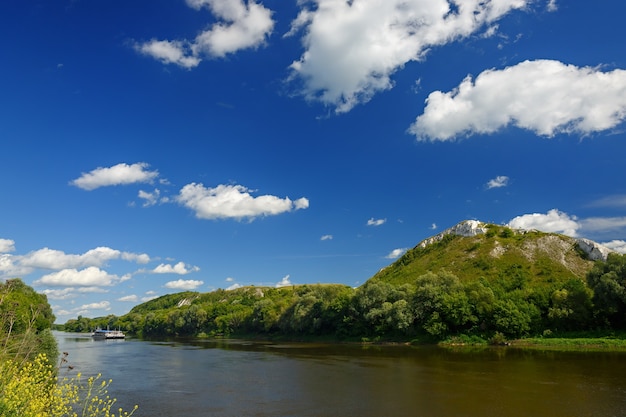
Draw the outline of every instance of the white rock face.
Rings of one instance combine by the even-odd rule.
[[[474,236],[486,233],[487,229],[484,223],[474,220],[466,220],[454,226],[448,230],[451,234],[468,237]]]
[[[466,220],[432,237],[426,239],[419,243],[418,247],[424,248],[431,244],[442,240],[446,236],[451,234],[466,237],[470,237],[486,233],[487,229],[484,223],[474,220]]]
[[[177,307],[181,308],[179,307],[187,306],[191,305],[192,300],[188,299],[189,298],[184,298],[178,302]]]
[[[606,261],[609,253],[615,252],[614,251],[596,242],[584,238],[580,238],[575,240],[579,248],[588,255],[590,260],[599,260]]]

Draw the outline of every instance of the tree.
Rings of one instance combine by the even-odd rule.
[[[415,283],[415,293],[412,303],[415,314],[416,324],[433,337],[442,338],[451,333],[471,327],[477,320],[474,314],[464,287],[456,276],[446,271],[441,271],[437,274],[430,272],[418,277]]]
[[[593,305],[592,300],[593,292],[584,282],[578,279],[572,279],[565,283],[562,288],[554,291],[551,296],[551,305],[548,310],[548,317],[554,328],[561,330],[575,330],[589,327],[591,322]]]
[[[364,330],[379,336],[387,334],[399,333],[408,333],[411,331],[414,317],[412,306],[409,302],[413,296],[414,287],[410,285],[395,286],[389,283],[375,280],[370,280],[356,291],[355,302],[357,310],[365,326]]]
[[[45,353],[50,357],[57,357],[56,343],[50,331],[55,318],[45,295],[36,293],[34,289],[25,284],[19,279],[10,279],[0,285],[0,353],[22,359],[31,359],[39,353]]]
[[[587,275],[587,282],[589,286],[593,291],[593,302],[599,319],[605,323],[614,327],[622,328],[626,323],[626,255],[612,253],[608,255],[606,262],[598,261]]]

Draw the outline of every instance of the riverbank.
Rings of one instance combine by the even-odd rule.
[[[318,343],[327,344],[383,345],[388,346],[399,345],[425,346],[484,347],[491,346],[536,349],[565,350],[573,350],[626,351],[626,333],[578,332],[571,332],[539,337],[529,337],[509,340],[501,337],[493,337],[489,340],[474,336],[455,336],[442,341],[434,340],[430,338],[346,338],[340,339],[328,336],[303,336],[295,337],[287,335],[272,335],[238,334],[222,335],[217,338],[227,338],[247,340],[260,340],[272,342]]]

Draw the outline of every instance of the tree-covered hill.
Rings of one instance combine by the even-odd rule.
[[[341,285],[302,285],[279,288],[251,287],[205,293],[188,292],[166,295],[137,306],[122,317],[109,316],[95,319],[80,318],[65,323],[66,331],[83,331],[97,327],[120,327],[129,333],[146,337],[205,336],[228,334],[295,337],[330,337],[340,339],[402,339],[439,340],[451,337],[496,339],[550,334],[565,331],[592,330],[623,330],[626,325],[626,256],[612,253],[592,242],[549,233],[515,230],[502,226],[467,221],[420,243],[391,265],[383,269],[357,289]]]

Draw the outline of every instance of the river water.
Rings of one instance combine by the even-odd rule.
[[[343,345],[253,342],[237,340],[173,342],[157,342],[134,339],[111,341],[93,341],[88,335],[56,332],[60,351],[69,353],[68,359],[74,370],[87,375],[102,373],[104,378],[114,380],[108,391],[126,411],[139,404],[136,416],[161,417],[197,416],[270,417],[391,417],[400,416],[423,417],[471,417],[475,416],[520,417],[599,417],[626,416],[626,352],[561,352],[517,349],[509,347],[472,350],[431,347]]]

